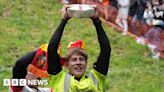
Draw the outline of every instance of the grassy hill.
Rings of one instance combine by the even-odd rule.
[[[41,44],[48,43],[55,29],[58,25],[60,21],[61,17],[60,10],[63,6],[54,0],[0,0],[0,92],[8,92],[8,88],[3,86],[3,79],[7,78],[11,78],[12,74],[12,69],[16,60],[30,51],[35,49],[41,45]],[[163,92],[164,88],[164,60],[155,60],[151,59],[151,53],[149,49],[145,46],[137,44],[133,39],[127,36],[123,36],[105,24],[102,24],[110,40],[112,48],[112,53],[110,61],[109,73],[106,79],[105,92]],[[89,56],[89,60],[88,68],[92,68],[92,64],[96,59],[98,55],[99,51],[99,45],[97,39],[96,32],[91,20],[87,18],[82,19],[72,18],[66,26],[62,40],[62,54],[64,57],[66,50],[67,44],[71,41],[77,40],[78,39],[82,39],[87,44],[87,48]]]

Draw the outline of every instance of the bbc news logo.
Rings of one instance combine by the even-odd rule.
[[[43,85],[48,85],[48,80],[33,80],[19,79],[4,79],[3,82],[3,86],[19,86],[32,85],[40,85],[45,86]]]

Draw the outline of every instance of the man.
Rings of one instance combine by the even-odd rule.
[[[123,29],[123,35],[127,35],[128,31],[128,23],[127,19],[128,21],[128,16],[130,4],[130,0],[117,0],[119,9],[118,12],[117,16],[116,21],[115,21],[117,25]]]
[[[13,69],[13,75],[12,79],[26,79],[26,84],[22,85],[14,86],[11,85],[9,92],[52,92],[52,89],[48,88],[40,88],[38,85],[38,83],[32,84],[28,84],[28,81],[32,80],[31,81],[35,80],[36,81],[41,79],[39,78],[46,78],[48,77],[47,70],[48,67],[47,62],[47,49],[48,45],[46,44],[44,44],[40,46],[37,50],[33,51],[22,57],[18,60],[17,61]],[[45,81],[46,85],[48,84],[47,80]],[[25,83],[24,81],[23,83]]]
[[[67,16],[66,9],[68,7],[64,7],[62,12],[63,18],[59,26],[53,35],[49,43],[48,50],[48,70],[47,70],[50,75],[49,76],[49,84],[53,91],[58,92],[103,92],[103,88],[105,80],[105,76],[107,75],[109,63],[110,55],[111,51],[110,44],[108,38],[103,29],[101,25],[101,21],[99,19],[96,15],[93,17],[92,18],[93,23],[96,28],[96,31],[98,36],[98,40],[100,44],[100,53],[97,59],[97,61],[94,65],[92,70],[89,71],[89,74],[86,73],[87,61],[88,63],[87,58],[88,58],[85,47],[84,42],[80,40],[70,43],[70,45],[68,47],[66,58],[66,63],[65,63],[68,70],[68,73],[64,72],[64,71],[60,62],[60,58],[57,52],[57,47],[60,42],[63,31],[66,24],[69,19],[68,14]]]
[[[104,10],[104,15],[106,16],[104,16],[107,21],[109,18],[109,14],[108,10],[109,12],[109,7],[110,1],[108,0],[98,0],[98,2],[101,2],[103,6]]]
[[[15,87],[11,88],[15,91],[12,92],[25,92],[23,91],[25,88],[26,92],[30,92],[31,88],[33,90],[37,90],[43,92],[51,92],[49,91],[58,92],[102,92],[103,90],[103,85],[105,81],[105,75],[108,75],[107,74],[109,63],[110,54],[111,50],[109,41],[101,25],[101,21],[99,20],[97,16],[92,18],[94,24],[96,28],[101,49],[100,54],[94,66],[94,69],[91,70],[87,76],[86,72],[85,72],[87,64],[87,59],[88,57],[85,48],[84,42],[80,40],[70,43],[65,60],[65,66],[69,69],[69,73],[64,72],[62,69],[61,57],[59,51],[59,45],[62,34],[65,26],[69,18],[66,12],[66,6],[65,8],[64,6],[62,16],[63,14],[63,19],[62,19],[60,24],[53,35],[48,45],[48,50],[47,45],[39,47],[43,50],[43,55],[41,50],[41,53],[39,48],[37,51],[33,51],[29,53],[25,56],[18,60],[13,70],[13,78],[18,78],[18,79],[22,78],[31,79],[37,79],[36,74],[41,76],[39,77],[47,77],[45,73],[44,74],[43,72],[44,76],[39,75],[41,74],[35,73],[29,73],[28,70],[32,70],[27,68],[31,65],[31,64],[35,66],[39,64],[33,63],[33,61],[38,60],[35,58],[40,58],[40,54],[42,54],[44,58],[43,57],[43,61],[46,60],[48,66],[46,65],[40,65],[46,67],[41,70],[48,71],[49,75],[49,89],[44,90],[44,88],[41,90],[40,88],[39,90],[37,86],[29,85],[27,89],[26,87],[28,86],[22,87]]]

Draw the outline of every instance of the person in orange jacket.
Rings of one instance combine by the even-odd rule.
[[[104,7],[105,19],[108,20],[109,18],[109,13],[108,10],[109,12],[109,7],[110,1],[108,0],[102,0],[102,3]]]

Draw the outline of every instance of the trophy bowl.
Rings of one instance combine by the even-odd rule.
[[[70,17],[84,18],[88,18],[89,17],[94,16],[96,11],[95,12],[96,9],[90,5],[84,4],[71,4],[73,5],[69,5],[68,9],[67,7],[67,12]]]

